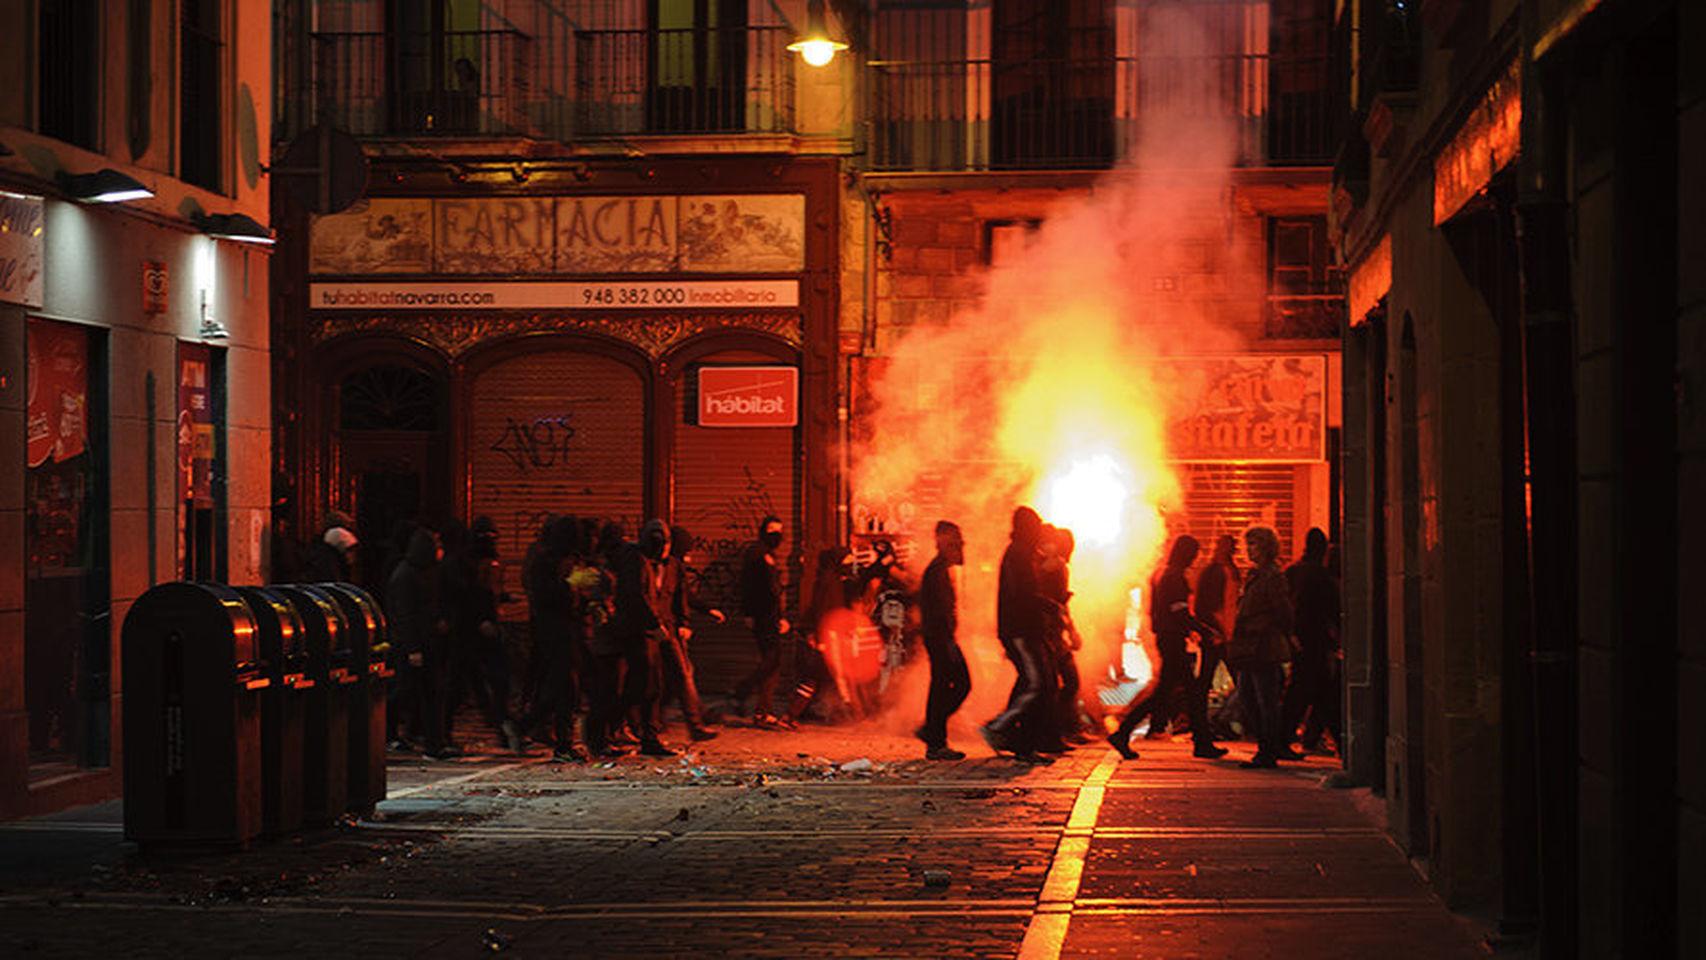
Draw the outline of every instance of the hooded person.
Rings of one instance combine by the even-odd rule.
[[[997,633],[1003,648],[1017,675],[1006,708],[980,729],[985,741],[998,752],[1011,752],[1022,762],[1034,764],[1052,762],[1037,752],[1039,744],[1045,743],[1050,724],[1048,712],[1053,702],[1053,685],[1045,661],[1044,649],[1047,614],[1039,577],[1038,552],[1043,526],[1040,516],[1030,507],[1020,506],[1013,513],[1010,542],[1003,555],[999,570],[997,600]]]
[[[672,621],[670,610],[671,597],[665,581],[670,545],[668,527],[659,519],[644,523],[637,542],[614,548],[611,554],[616,583],[612,632],[619,646],[623,669],[620,690],[621,709],[639,742],[642,755],[666,757],[676,755],[659,740],[659,717],[663,684],[662,633]]]
[[[1159,678],[1146,698],[1132,703],[1115,732],[1107,738],[1126,760],[1138,757],[1129,744],[1137,725],[1147,718],[1152,736],[1158,734],[1181,709],[1187,709],[1197,757],[1213,759],[1226,754],[1225,749],[1214,746],[1205,710],[1193,693],[1195,676],[1188,648],[1190,635],[1197,634],[1201,646],[1207,646],[1219,629],[1191,612],[1191,595],[1187,573],[1200,554],[1200,542],[1186,534],[1176,538],[1163,569],[1149,583],[1151,624],[1162,660]]]
[[[691,616],[695,611],[706,614],[718,622],[723,620],[722,612],[697,597],[695,587],[697,575],[687,564],[693,547],[693,538],[688,530],[680,526],[669,528],[670,546],[663,587],[668,598],[667,619],[663,629],[662,644],[664,675],[664,700],[674,699],[679,702],[690,739],[696,741],[713,740],[718,734],[708,727],[697,683],[689,646],[692,635]]]
[[[401,652],[393,713],[411,718],[411,731],[426,754],[438,759],[449,755],[442,728],[443,704],[442,676],[450,629],[439,595],[438,565],[443,555],[438,537],[430,530],[419,526],[413,531],[404,555],[391,574],[387,585],[385,607],[393,648]]]
[[[1046,631],[1045,668],[1054,684],[1054,702],[1049,714],[1052,724],[1048,744],[1041,748],[1055,753],[1069,748],[1067,743],[1087,743],[1090,739],[1083,735],[1083,709],[1080,698],[1081,682],[1076,653],[1083,645],[1071,614],[1070,566],[1075,547],[1075,539],[1070,529],[1046,526],[1040,545],[1039,584],[1045,600]]]
[[[930,680],[923,725],[914,732],[926,745],[926,759],[949,761],[965,759],[965,754],[949,746],[947,740],[947,722],[963,703],[972,688],[969,667],[957,642],[958,610],[953,568],[964,565],[964,542],[960,527],[943,519],[935,527],[936,554],[923,573],[919,593],[920,622],[923,642],[930,666]]]
[[[1337,584],[1327,567],[1328,541],[1325,533],[1317,527],[1307,532],[1303,557],[1284,572],[1294,607],[1297,646],[1282,709],[1282,726],[1289,743],[1307,713],[1308,722],[1303,734],[1304,749],[1317,749],[1323,730],[1331,735],[1335,743],[1342,742],[1339,721],[1339,626],[1340,600]]]
[[[313,545],[300,571],[301,582],[317,583],[324,582],[353,582],[358,537],[349,528],[342,526],[332,526],[325,530],[320,540]]]
[[[1246,533],[1246,550],[1254,565],[1246,581],[1226,651],[1227,663],[1234,671],[1251,728],[1257,733],[1259,746],[1255,755],[1240,766],[1260,768],[1277,766],[1277,761],[1290,753],[1283,727],[1282,694],[1285,664],[1291,659],[1294,613],[1285,576],[1278,567],[1279,540],[1272,528],[1254,527]]]
[[[752,715],[756,726],[774,726],[780,724],[773,707],[774,693],[780,670],[783,638],[789,631],[791,625],[783,615],[782,560],[779,555],[784,541],[783,525],[779,517],[768,515],[759,522],[756,539],[743,556],[740,581],[742,608],[752,632],[760,659],[752,672],[737,685],[734,697],[741,704],[756,691],[757,699]]]
[[[1192,707],[1208,717],[1208,702],[1218,668],[1224,659],[1225,645],[1235,618],[1238,595],[1242,588],[1242,573],[1235,562],[1236,538],[1224,534],[1217,537],[1212,557],[1197,579],[1193,611],[1199,619],[1215,628],[1216,633],[1200,646],[1192,697],[1196,702]],[[1229,696],[1210,720],[1212,730],[1222,731],[1228,728],[1227,717],[1236,716],[1234,696]]]
[[[522,574],[529,606],[532,635],[532,656],[538,684],[530,711],[520,726],[528,731],[544,725],[552,739],[555,761],[580,762],[586,758],[576,743],[574,721],[580,705],[581,677],[587,659],[586,642],[578,598],[567,577],[576,556],[583,549],[580,526],[573,517],[553,517],[542,531],[540,541],[529,550]]]

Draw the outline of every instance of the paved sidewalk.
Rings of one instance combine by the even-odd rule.
[[[376,820],[262,845],[247,853],[168,859],[139,857],[120,841],[117,803],[0,827],[0,956],[471,956],[989,957],[1469,957],[1478,953],[1473,933],[1429,895],[1396,848],[1358,812],[1350,794],[1319,787],[1325,760],[1272,773],[1192,760],[1186,744],[1146,743],[1142,761],[1120,764],[1106,748],[1083,748],[1051,767],[1032,769],[982,754],[951,765],[926,763],[915,740],[874,729],[814,729],[798,734],[732,728],[720,739],[682,758],[583,766],[491,754],[450,763],[394,758],[391,795]]]

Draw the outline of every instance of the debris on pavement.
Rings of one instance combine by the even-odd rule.
[[[846,773],[867,773],[873,771],[875,765],[870,759],[862,757],[854,760],[848,761],[840,765],[840,771]]]

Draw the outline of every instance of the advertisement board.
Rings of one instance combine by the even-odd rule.
[[[791,366],[707,366],[699,369],[697,387],[697,424],[706,427],[793,427],[799,423],[799,370]]]
[[[1168,424],[1168,446],[1173,461],[1191,462],[1302,463],[1326,459],[1327,359],[1322,353],[1181,358],[1169,361],[1175,383],[1184,384],[1197,401],[1179,406],[1183,412]]]

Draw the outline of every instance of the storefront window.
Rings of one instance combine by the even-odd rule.
[[[225,351],[200,344],[180,343],[178,347],[178,414],[177,425],[180,577],[187,580],[224,582],[226,576],[226,557],[224,527],[223,387]]]
[[[25,690],[31,763],[49,773],[57,766],[102,766],[108,761],[110,640],[106,529],[104,368],[99,367],[98,333],[71,324],[31,319],[27,326],[26,563],[25,596]]]

